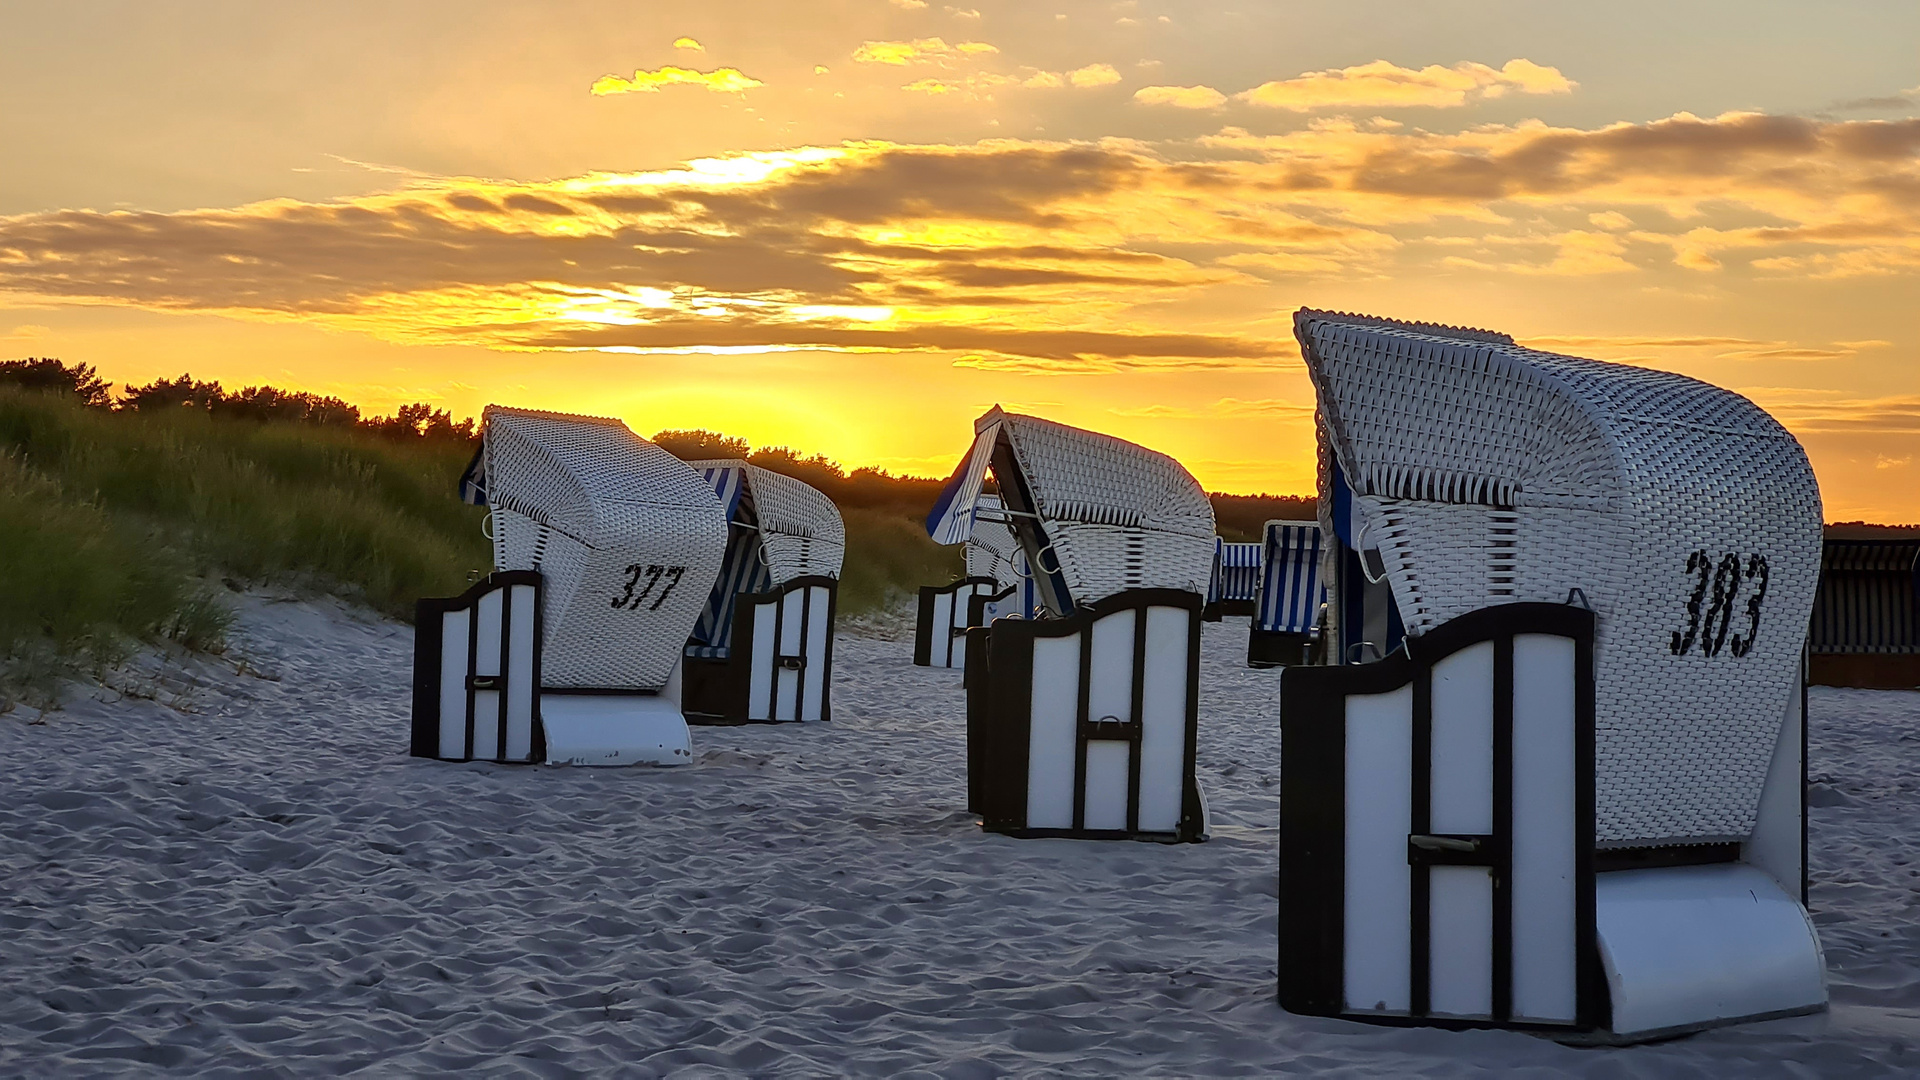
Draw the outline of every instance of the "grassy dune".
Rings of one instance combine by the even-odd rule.
[[[44,706],[53,700],[60,680],[113,666],[139,644],[170,641],[192,649],[219,649],[228,617],[205,584],[212,577],[289,584],[345,596],[397,617],[409,617],[416,597],[455,594],[492,559],[479,527],[484,511],[458,502],[455,484],[474,447],[460,428],[412,438],[413,425],[379,419],[343,425],[254,418],[188,401],[153,407],[106,409],[104,387],[91,408],[75,395],[0,384],[0,575],[8,597],[0,606],[0,712],[21,700]],[[808,482],[824,491],[842,510],[848,540],[839,609],[850,616],[875,611],[963,572],[961,549],[936,545],[924,533],[923,520],[941,482],[860,469],[849,473],[822,457],[802,458],[783,448],[761,449],[709,432],[668,432],[658,436],[663,446],[687,457],[736,456]],[[1258,496],[1214,496],[1222,535],[1252,540],[1267,517],[1312,516],[1311,502]]]
[[[171,638],[191,647],[217,647],[223,617],[198,583],[205,574],[298,583],[351,596],[389,614],[407,615],[415,597],[459,590],[469,569],[488,565],[490,555],[479,531],[480,510],[460,504],[451,492],[471,446],[460,440],[399,442],[362,431],[214,419],[198,409],[135,414],[85,407],[69,396],[0,387],[0,565],[10,596],[0,608],[0,702],[44,699],[58,678],[117,660],[131,644]]]

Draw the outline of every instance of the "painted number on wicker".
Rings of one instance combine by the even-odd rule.
[[[1762,604],[1768,587],[1768,564],[1764,555],[1749,554],[1743,569],[1741,556],[1728,552],[1716,561],[1704,548],[1689,554],[1685,570],[1693,579],[1693,587],[1685,605],[1688,623],[1685,630],[1671,632],[1670,651],[1675,655],[1688,655],[1697,643],[1702,656],[1716,657],[1729,645],[1734,658],[1749,654],[1757,637]],[[1737,602],[1743,584],[1749,586],[1745,611],[1747,622],[1744,635],[1731,632]]]
[[[683,566],[674,566],[631,564],[624,570],[628,576],[621,594],[612,598],[610,606],[614,609],[638,610],[662,579],[666,578],[667,582],[647,609],[657,611],[680,581],[687,568]],[[644,576],[645,584],[641,588],[641,581]]]

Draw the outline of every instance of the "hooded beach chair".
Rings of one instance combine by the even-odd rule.
[[[480,449],[460,484],[463,500],[488,507],[496,572],[456,599],[422,599],[417,608],[412,753],[454,760],[591,764],[683,764],[690,760],[689,733],[677,698],[681,653],[726,554],[727,519],[702,475],[615,420],[488,406],[483,415]]]
[[[1528,350],[1499,333],[1301,310],[1294,325],[1318,396],[1324,573],[1329,582],[1329,666],[1290,667],[1282,675],[1280,1002],[1297,1012],[1396,1022],[1525,1027],[1631,1041],[1748,1019],[1817,1010],[1826,1003],[1822,949],[1805,910],[1803,650],[1820,562],[1821,502],[1801,446],[1770,416],[1739,395],[1682,376]]]
[[[843,521],[836,507],[823,493],[799,480],[738,460],[691,461],[724,510],[729,523],[725,560],[685,647],[684,705],[689,721],[705,724],[830,720],[833,625],[845,546]]]
[[[1253,616],[1256,612],[1256,599],[1261,579],[1263,544],[1231,542],[1216,537],[1214,560],[1202,620],[1218,622],[1226,616]]]
[[[1206,811],[1194,775],[1200,614],[1211,566],[1215,530],[1211,506],[1199,485],[1175,460],[1119,439],[995,408],[975,422],[976,441],[937,501],[928,529],[937,542],[958,543],[970,534],[973,508],[990,467],[1003,503],[1000,509],[1033,572],[1038,618],[999,620],[967,631],[968,769],[969,803],[987,829],[1012,835],[1197,841],[1206,838]]]
[[[1920,577],[1915,572],[1920,559],[1920,538],[1835,538],[1824,540],[1820,583],[1814,608],[1809,653],[1809,679],[1816,685],[1876,688],[1912,688],[1920,685],[1920,634],[1916,634],[1916,597],[1920,592]]]
[[[919,666],[965,668],[965,630],[1000,618],[1033,618],[1038,598],[1031,572],[997,495],[983,494],[977,498],[964,546],[965,576],[944,586],[920,586],[913,662]]]
[[[1251,667],[1276,667],[1311,662],[1311,651],[1317,642],[1317,620],[1326,595],[1320,584],[1321,530],[1318,522],[1292,521],[1269,521],[1264,525],[1261,574],[1249,636],[1247,664]]]

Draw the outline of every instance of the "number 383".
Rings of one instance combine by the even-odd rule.
[[[1743,657],[1750,652],[1757,637],[1762,606],[1768,587],[1768,563],[1763,555],[1751,554],[1743,561],[1739,554],[1727,553],[1717,561],[1704,549],[1689,554],[1685,570],[1693,579],[1693,587],[1686,605],[1687,626],[1671,633],[1670,650],[1674,655],[1688,655],[1697,645],[1702,656],[1715,657],[1728,646],[1733,657]],[[1745,585],[1745,634],[1729,633],[1735,616],[1735,605]]]

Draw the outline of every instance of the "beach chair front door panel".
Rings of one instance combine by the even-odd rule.
[[[966,652],[965,630],[971,625],[984,625],[971,620],[974,596],[989,597],[997,592],[996,582],[969,580],[947,590],[931,590],[932,615],[930,621],[929,666],[964,669]]]
[[[1174,833],[1181,825],[1185,789],[1191,612],[1174,607],[1139,607],[1113,612],[1070,636],[1034,638],[1026,820],[1027,829],[1125,833]]]
[[[488,760],[525,763],[537,759],[534,716],[538,671],[537,664],[539,591],[535,572],[497,573],[457,600],[423,602],[420,624],[423,637],[437,631],[438,645],[423,641],[421,645],[437,654],[438,665],[427,700],[416,690],[416,725],[426,722],[432,729],[431,751],[424,755],[450,760]],[[416,754],[424,749],[416,738]]]
[[[756,721],[819,721],[827,718],[832,597],[830,588],[820,584],[806,584],[752,601],[743,601],[743,614],[750,608],[751,646],[746,719]]]
[[[1338,959],[1323,972],[1337,981],[1337,994],[1282,993],[1297,1002],[1316,997],[1339,1013],[1519,1025],[1575,1026],[1591,1023],[1580,992],[1592,951],[1592,913],[1591,816],[1582,814],[1581,767],[1591,768],[1591,727],[1580,714],[1582,642],[1553,633],[1511,633],[1465,645],[1429,664],[1399,658],[1376,667],[1401,669],[1396,689],[1345,693],[1332,703],[1340,738],[1287,739],[1282,752],[1299,769],[1325,769],[1340,814],[1313,844],[1338,861],[1322,876],[1283,853],[1283,921],[1291,903],[1307,909],[1297,891],[1335,886],[1338,906],[1322,909],[1338,942]]]

